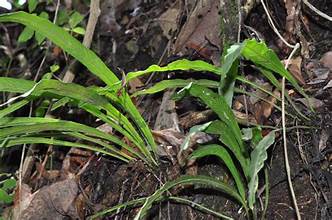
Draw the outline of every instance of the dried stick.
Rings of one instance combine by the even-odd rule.
[[[326,19],[327,19],[327,20],[332,22],[332,17],[322,12],[315,7],[306,0],[303,0],[303,3],[307,6],[313,11],[319,15],[320,16]]]
[[[292,45],[285,40],[279,32],[275,26],[270,15],[266,6],[263,0],[261,0],[262,5],[266,14],[268,18],[268,20],[273,30],[277,35],[283,42],[286,45],[291,48],[295,48],[295,45]]]
[[[288,157],[287,141],[286,136],[286,130],[285,103],[285,77],[283,77],[282,80],[282,127],[283,139],[284,155],[285,165],[288,183],[289,185],[289,189],[290,189],[293,202],[295,208],[296,214],[298,220],[301,220],[301,217],[297,203],[296,197],[294,191],[292,184],[290,171],[290,167]],[[300,46],[300,45],[301,44],[297,43],[294,48],[286,62],[285,69],[287,69],[289,65],[290,60]]]
[[[90,7],[90,13],[89,18],[86,29],[86,32],[83,39],[83,45],[88,48],[90,48],[95,29],[100,13],[100,0],[91,0]],[[69,66],[69,67],[64,76],[62,81],[66,83],[70,83],[74,80],[75,76],[75,72],[77,68],[79,62],[75,61]]]

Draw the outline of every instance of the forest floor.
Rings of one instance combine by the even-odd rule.
[[[310,97],[314,111],[310,111],[308,103],[288,85],[287,90],[300,110],[310,120],[302,120],[287,118],[287,133],[288,155],[293,187],[302,219],[332,219],[332,27],[331,22],[318,15],[305,4],[297,5],[296,1],[267,1],[268,10],[278,31],[291,43],[301,42],[301,49],[291,58],[289,70]],[[91,47],[121,79],[123,72],[142,70],[153,64],[164,65],[179,58],[187,58],[191,60],[201,59],[216,65],[220,65],[220,57],[223,50],[219,25],[220,19],[219,11],[214,9],[220,6],[213,1],[204,1],[208,6],[201,7],[202,1],[160,0],[141,1],[121,0],[115,9],[108,7],[108,1],[102,2],[100,19],[96,29]],[[161,175],[157,178],[140,162],[125,163],[84,150],[72,149],[36,147],[32,154],[36,159],[23,181],[27,188],[26,197],[39,190],[40,202],[36,202],[25,211],[27,219],[83,219],[92,214],[130,200],[151,194],[160,187],[160,183],[186,172],[168,155],[162,155]],[[194,99],[188,98],[174,103],[170,98],[172,91],[136,97],[134,102],[153,131],[157,143],[169,145],[178,137],[173,132],[166,132],[176,128],[180,129],[178,133],[183,139],[192,126],[206,122],[215,117]],[[11,76],[32,79],[37,71],[46,72],[52,64],[58,63],[63,73],[70,63],[60,48],[53,45],[45,45],[50,49],[46,56],[32,39],[25,44],[18,44],[17,39],[23,27],[15,24],[1,24],[1,33],[2,43],[16,51],[11,66]],[[270,148],[267,162],[269,186],[268,207],[264,219],[296,219],[294,207],[289,189],[285,168],[283,141],[281,133],[277,135],[275,144]],[[283,43],[271,27],[265,11],[261,4],[256,4],[245,17],[241,26],[240,39],[254,38],[265,41],[268,46],[276,52],[281,60],[287,60],[292,50]],[[273,127],[281,128],[281,113],[274,108],[245,94],[236,94],[233,103],[233,109],[246,116],[242,124],[256,123],[261,125],[266,133]],[[190,189],[181,193],[210,208],[221,212],[236,219],[245,219],[243,211],[222,194],[217,194],[212,191]],[[207,214],[189,206],[169,202],[165,202],[153,207],[149,219],[218,219],[211,214]],[[214,79],[210,74],[175,73],[166,74],[155,74],[132,81],[127,89],[129,93],[148,87],[164,79],[187,78],[202,79]],[[1,172],[16,174],[19,169],[21,153],[21,148],[17,147],[1,156]],[[223,166],[214,157],[195,163],[196,173],[225,177]],[[56,115],[68,120],[99,126],[86,112],[67,107],[57,111]],[[256,81],[272,92],[273,87],[258,74],[256,70],[246,63],[241,63],[241,72],[247,79]],[[103,84],[82,66],[78,70],[74,82],[87,86]],[[138,208],[132,208],[103,218],[106,219],[132,219],[137,212]],[[318,9],[328,15],[332,16],[332,5],[329,1],[314,0],[310,1]],[[262,213],[266,197],[262,181],[259,186],[259,217]],[[88,15],[89,5],[82,3],[74,3],[67,8],[73,8],[84,15]],[[239,83],[237,86],[259,96],[259,92]],[[7,55],[0,50],[0,75],[4,74],[7,67],[1,67],[1,59]],[[66,207],[67,213],[58,215],[57,206]],[[26,116],[30,109],[26,108],[15,114]],[[73,184],[67,175],[77,175],[77,182]],[[175,114],[178,119],[178,124],[170,123]],[[53,7],[38,6],[53,13]],[[27,61],[27,65],[21,65],[20,56]],[[45,203],[45,196],[54,199]],[[294,5],[299,9],[298,13],[294,13]],[[8,207],[4,206],[0,209],[8,212]],[[67,197],[66,201],[61,201],[61,197]],[[204,117],[197,117],[200,112]],[[45,166],[51,162],[52,166]],[[289,109],[290,114],[295,114]]]

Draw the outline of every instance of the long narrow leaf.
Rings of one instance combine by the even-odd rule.
[[[170,80],[162,80],[162,81],[155,84],[151,87],[147,89],[145,89],[135,92],[132,96],[136,97],[137,96],[147,94],[153,94],[158,92],[163,91],[166,89],[177,88],[181,88],[186,86],[191,83],[194,84],[207,87],[210,88],[218,88],[219,86],[219,82],[211,80],[204,80],[206,79],[199,80],[187,79],[189,80],[179,79],[172,79]]]
[[[9,114],[23,107],[29,103],[32,99],[30,98],[26,98],[24,99],[12,104],[9,106],[1,110],[0,111],[0,118],[1,118],[8,115]]]
[[[200,158],[208,156],[216,156],[221,160],[223,161],[226,166],[229,170],[233,177],[237,187],[239,193],[242,198],[242,200],[245,200],[245,188],[240,174],[232,159],[227,150],[223,147],[219,145],[215,144],[210,144],[212,145],[206,145],[199,148],[192,153],[191,156],[192,159]]]
[[[4,118],[0,119],[0,125],[7,121],[7,127],[0,129],[0,140],[4,140],[7,137],[13,137],[30,134],[42,132],[47,131],[64,131],[81,132],[91,136],[101,138],[107,140],[120,146],[126,147],[126,145],[120,140],[114,136],[103,132],[98,130],[99,129],[94,128],[81,124],[75,122],[60,120],[54,121],[57,119],[41,118],[27,118],[21,117],[23,118]],[[117,149],[113,148],[112,151],[117,151]]]
[[[33,30],[50,39],[54,43],[60,47],[74,57],[89,69],[93,73],[100,78],[107,84],[110,85],[119,81],[119,80],[115,75],[101,60],[96,54],[87,48],[82,45],[81,43],[62,28],[55,25],[48,20],[35,15],[26,13],[21,11],[22,12],[17,12],[5,14],[0,14],[0,22],[14,22],[23,24]]]
[[[95,147],[85,144],[77,143],[68,141],[58,140],[53,138],[35,137],[18,137],[16,138],[7,140],[4,146],[0,146],[1,147],[10,147],[18,145],[27,144],[46,144],[51,145],[62,146],[80,148],[102,153],[109,156],[117,158],[125,162],[129,162],[130,161],[126,158],[116,153],[114,153]]]
[[[275,133],[276,132],[272,131],[261,140],[252,152],[251,154],[250,173],[250,181],[248,185],[248,196],[249,208],[253,210],[256,198],[256,193],[258,186],[258,175],[259,171],[263,168],[265,160],[267,159],[267,149],[274,143],[275,137]]]
[[[192,96],[200,98],[206,105],[218,115],[221,120],[228,124],[229,128],[232,130],[233,134],[239,145],[243,154],[246,155],[247,150],[246,150],[242,141],[240,128],[233,113],[231,109],[228,105],[225,99],[221,96],[215,93],[209,89],[204,87],[192,84],[188,89],[190,93]]]
[[[148,212],[152,206],[154,202],[161,198],[164,193],[173,187],[181,185],[181,186],[188,185],[194,185],[197,187],[210,188],[221,191],[227,194],[243,205],[246,210],[247,208],[245,203],[242,199],[241,196],[237,193],[235,189],[217,179],[207,176],[183,176],[173,181],[169,182],[165,184],[153,194],[147,198],[147,199],[136,216],[135,215],[135,220],[138,220],[143,218]]]
[[[135,207],[144,204],[144,203],[146,200],[146,198],[140,198],[138,199],[132,200],[127,202],[121,203],[108,209],[104,210],[93,215],[87,218],[90,220],[95,219],[96,219],[103,216],[111,214],[111,213],[123,208],[131,207]]]
[[[126,78],[127,80],[128,81],[137,77],[155,72],[163,72],[180,70],[185,71],[189,70],[200,71],[206,71],[214,73],[218,75],[220,75],[221,74],[219,68],[215,66],[200,60],[191,61],[186,59],[180,59],[182,60],[177,60],[168,64],[168,65],[161,67],[157,65],[152,65],[145,70],[133,72],[129,72]]]
[[[61,28],[52,23],[48,20],[25,12],[16,12],[12,13],[4,14],[0,15],[0,22],[15,22],[20,23],[25,25],[31,29],[48,38],[54,43],[60,47],[79,61],[84,65],[94,74],[104,81],[109,87],[119,82],[119,80],[116,76],[101,60],[94,52],[88,49],[84,46],[76,39],[68,33]],[[152,134],[146,123],[131,100],[128,94],[124,94],[126,105],[127,106],[123,106],[138,126],[144,135],[149,146],[156,152],[156,145],[153,138]]]
[[[16,87],[8,87],[8,86],[0,88],[2,91],[11,92],[18,92],[22,93],[27,89],[32,86],[37,85],[31,95],[38,96],[46,93],[55,97],[65,97],[74,99],[78,102],[83,103],[80,107],[90,110],[89,112],[98,117],[102,115],[95,114],[99,108],[103,108],[111,116],[113,120],[106,121],[113,127],[131,140],[134,140],[145,154],[147,155],[150,153],[143,147],[145,146],[144,142],[139,135],[134,127],[125,116],[121,113],[114,107],[113,107],[105,97],[101,96],[91,89],[82,87],[82,86],[72,83],[63,83],[59,81],[55,80],[43,80],[36,84],[28,83],[27,80],[15,79],[3,77],[0,77],[0,82],[6,83],[9,82],[9,84]],[[92,107],[94,107],[95,111],[91,111]],[[122,129],[120,125],[122,125],[126,130]],[[23,85],[21,89],[21,85]]]
[[[206,130],[207,133],[219,135],[219,139],[234,155],[240,164],[244,174],[247,180],[249,180],[249,169],[248,171],[249,163],[249,159],[245,157],[246,156],[242,153],[241,148],[238,143],[235,139],[232,131],[229,127],[225,122],[218,120],[214,120]]]
[[[257,42],[256,40],[252,39],[250,40],[246,40],[245,42],[245,46],[242,50],[242,54],[246,59],[250,60],[256,64],[257,65],[262,66],[268,69],[277,73],[281,76],[286,78],[295,88],[301,94],[305,97],[308,98],[307,94],[304,91],[299,85],[294,77],[286,70],[284,66],[280,61],[278,57],[274,52],[274,51],[268,48],[264,42]]]
[[[167,198],[170,200],[172,200],[178,203],[180,203],[190,205],[190,206],[199,210],[207,213],[213,215],[222,219],[231,220],[233,220],[234,219],[230,217],[223,214],[219,212],[214,211],[209,208],[197,203],[187,199],[179,197],[174,197],[172,196]]]

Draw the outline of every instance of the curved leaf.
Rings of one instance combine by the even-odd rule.
[[[56,138],[35,137],[16,137],[12,139],[8,139],[4,145],[5,146],[0,146],[0,148],[3,147],[10,147],[18,145],[27,144],[45,144],[59,146],[72,147],[85,149],[90,150],[94,152],[99,152],[112,157],[117,158],[125,162],[129,162],[129,160],[133,159],[126,155],[125,157],[121,155],[118,153],[113,153],[108,151],[101,148],[94,147],[89,145],[80,143],[67,141],[60,140],[54,139]]]
[[[200,158],[208,156],[216,156],[221,160],[222,160],[232,175],[236,184],[238,191],[243,200],[245,201],[245,189],[239,172],[227,150],[223,147],[219,145],[215,144],[210,144],[212,145],[206,145],[199,148],[192,153],[191,156],[192,159]]]
[[[286,70],[284,66],[281,62],[278,57],[273,50],[269,49],[264,42],[258,42],[254,39],[250,39],[252,40],[247,40],[244,42],[245,46],[242,50],[242,54],[246,59],[250,60],[254,63],[259,66],[261,66],[277,73],[281,76],[286,78],[295,88],[301,94],[305,97],[308,98],[307,94],[304,91],[299,85],[294,77]],[[276,83],[276,81],[272,79],[271,83],[272,82]]]
[[[0,16],[0,22],[15,22],[23,24],[49,39],[84,65],[94,74],[102,80],[109,86],[111,86],[120,82],[116,76],[95,53],[84,46],[76,39],[60,27],[57,26],[46,19],[21,11],[12,13],[2,14]],[[157,147],[152,135],[151,131],[133,103],[128,94],[124,91],[123,97],[124,103],[120,103],[137,125],[137,126],[143,134],[150,148],[155,152]],[[155,162],[154,160],[154,164],[157,165]]]
[[[240,147],[242,153],[245,155],[247,154],[247,150],[245,148],[243,144],[241,132],[239,126],[233,113],[231,109],[228,105],[225,99],[221,96],[215,93],[211,90],[207,88],[198,85],[192,84],[186,88],[190,93],[192,96],[200,98],[206,105],[218,115],[220,119],[226,123],[232,131],[234,136],[238,143]]]
[[[32,98],[45,94],[49,96],[62,98],[63,97],[70,98],[80,103],[80,107],[84,109],[107,123],[134,143],[141,151],[143,153],[152,160],[153,159],[146,148],[143,140],[135,128],[125,116],[109,103],[108,99],[100,95],[91,88],[86,88],[77,84],[71,83],[65,83],[55,80],[41,80],[38,84],[31,81],[4,77],[0,77],[0,91],[24,93],[26,90],[31,91]],[[28,101],[24,99],[7,108],[0,111],[0,118],[9,113],[25,105]],[[107,115],[101,113],[101,110],[107,111]],[[7,84],[12,86],[3,86]]]
[[[200,71],[206,71],[214,73],[220,76],[220,72],[219,68],[206,62],[199,60],[192,61],[185,59],[180,59],[182,60],[177,60],[168,64],[165,66],[161,67],[157,65],[152,65],[150,66],[146,69],[141,71],[131,72],[128,73],[126,79],[128,81],[135,78],[148,74],[155,72],[160,72],[175,71],[180,70],[185,71],[189,70]]]
[[[119,139],[112,135],[103,132],[95,128],[90,127],[85,125],[74,122],[55,119],[45,118],[38,118],[18,117],[16,118],[4,118],[0,119],[0,127],[2,127],[0,130],[0,140],[5,140],[9,137],[15,137],[48,131],[57,131],[62,132],[67,131],[84,133],[91,136],[104,139],[125,148],[131,148]],[[108,149],[125,157],[128,156],[121,152],[115,147],[108,145]]]
[[[256,193],[258,186],[258,175],[259,171],[263,168],[265,160],[267,159],[267,149],[274,143],[275,137],[275,133],[276,132],[272,131],[262,139],[251,153],[251,159],[249,171],[250,181],[248,185],[248,196],[249,208],[253,210],[256,198]]]
[[[172,79],[170,80],[163,80],[155,84],[151,87],[147,89],[145,89],[135,92],[132,96],[136,97],[137,96],[145,94],[153,94],[162,91],[166,89],[177,88],[184,87],[191,83],[194,84],[211,88],[218,88],[220,83],[212,80],[204,80],[206,79],[199,80],[187,79],[189,80],[179,79]]]
[[[219,139],[233,154],[240,164],[244,175],[247,181],[249,180],[249,162],[250,164],[249,158],[246,158],[244,154],[241,151],[241,149],[238,143],[234,138],[234,136],[231,130],[227,124],[222,121],[218,120],[212,122],[210,126],[206,129],[206,132],[212,134],[220,135]]]
[[[144,204],[141,208],[137,215],[135,216],[135,220],[142,219],[148,212],[152,206],[153,203],[162,197],[163,194],[170,189],[176,186],[181,185],[181,186],[188,185],[194,185],[200,187],[210,188],[221,191],[227,194],[243,205],[246,210],[247,210],[246,204],[245,203],[235,189],[217,179],[207,176],[182,176],[175,180],[170,182],[168,182],[165,184],[153,194],[147,198]]]

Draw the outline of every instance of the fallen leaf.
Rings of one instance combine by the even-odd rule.
[[[320,136],[319,145],[319,152],[322,152],[327,146],[327,142],[330,136],[329,132],[325,129],[323,130],[322,131],[322,132]]]
[[[322,107],[324,104],[324,102],[318,99],[314,98],[300,98],[296,100],[299,101],[304,105],[309,108],[310,108],[311,105],[314,109],[316,109]]]
[[[179,7],[179,1],[177,1],[172,7],[168,8],[168,10],[162,14],[161,15],[158,20],[161,28],[162,28],[165,37],[166,35],[167,39],[171,39],[173,37],[172,33],[175,31],[176,31],[178,24],[177,25],[178,17],[180,12]]]
[[[324,86],[323,90],[327,89],[332,87],[332,80],[331,80],[327,83],[328,84]]]
[[[220,61],[220,52],[221,54],[220,45],[220,15],[218,14],[219,10],[219,1],[208,0],[204,0],[198,2],[195,8],[182,28],[178,36],[172,51],[176,54],[180,52],[187,54],[187,49],[193,50],[198,54],[207,59],[211,59],[215,65],[218,65]]]
[[[322,57],[320,60],[321,63],[324,67],[329,68],[330,71],[332,71],[332,51],[328,51],[330,52],[326,52]]]
[[[77,219],[78,217],[75,207],[72,205],[75,199],[78,192],[78,187],[76,182],[73,178],[68,178],[68,179],[61,181],[55,183],[51,185],[43,187],[32,195],[28,195],[28,197],[32,197],[27,207],[24,209],[21,208],[21,212],[17,213],[16,218],[17,219],[33,220],[36,219],[44,219],[61,220],[66,218],[64,217],[70,217],[73,219]],[[21,199],[20,203],[25,202],[26,204],[26,195],[19,198]]]
[[[306,84],[301,72],[301,69],[302,59],[299,55],[299,57],[290,60],[289,63],[288,69],[289,71],[301,85],[305,85]]]

